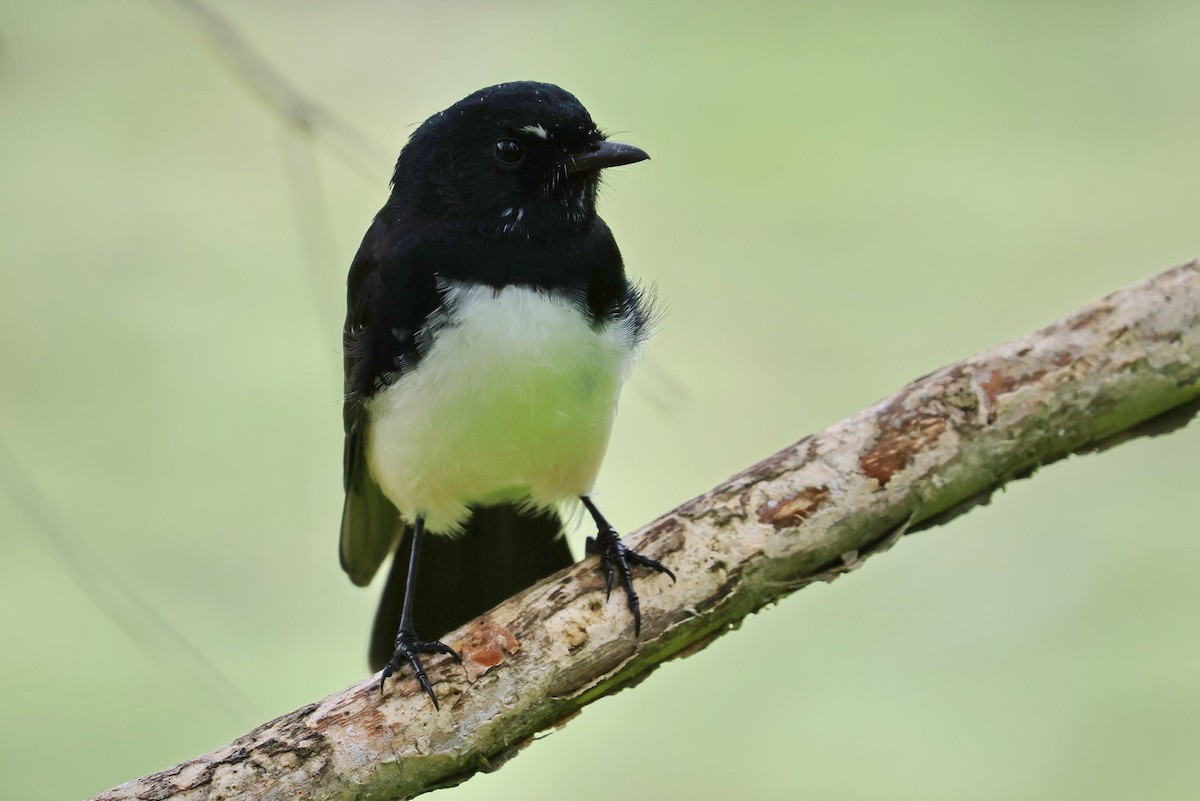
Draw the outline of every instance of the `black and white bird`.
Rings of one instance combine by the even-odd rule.
[[[641,292],[627,278],[616,242],[595,208],[601,169],[647,160],[644,150],[606,139],[577,98],[555,85],[517,81],[481,89],[422,123],[399,155],[390,196],[370,227],[350,268],[345,328],[344,475],[345,495],[340,552],[342,566],[356,584],[367,585],[389,554],[395,552],[370,644],[372,668],[383,669],[381,683],[408,664],[436,707],[437,701],[420,660],[423,653],[457,653],[434,638],[442,635],[573,560],[562,534],[563,505],[581,501],[598,527],[586,550],[599,555],[609,591],[616,577],[625,591],[637,635],[642,621],[630,569],[639,565],[675,577],[660,563],[626,547],[589,497],[607,445],[620,390],[649,332],[650,310]]]

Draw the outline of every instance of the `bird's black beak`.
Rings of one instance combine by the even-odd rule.
[[[634,163],[649,159],[648,153],[633,145],[612,141],[603,141],[592,149],[581,152],[569,153],[566,164],[568,174],[591,171]]]

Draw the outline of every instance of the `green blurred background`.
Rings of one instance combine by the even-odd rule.
[[[654,161],[611,174],[601,205],[634,274],[657,285],[670,313],[627,391],[599,488],[610,518],[629,530],[795,439],[860,409],[928,370],[1036,328],[1109,291],[1200,254],[1200,4],[1192,2],[691,3],[376,3],[220,2],[212,5],[289,82],[372,141],[353,140],[320,119],[310,135],[296,129],[252,91],[195,14],[171,2],[2,2],[0,6],[0,533],[0,798],[29,800],[79,798],[219,746],[256,724],[364,677],[366,636],[378,589],[354,589],[336,564],[341,448],[339,335],[345,267],[384,196],[393,158],[416,123],[476,88],[510,78],[554,81],[577,93],[603,127],[648,149]],[[692,658],[667,665],[636,689],[605,700],[498,772],[441,794],[446,799],[521,798],[1190,799],[1200,784],[1200,545],[1196,483],[1200,426],[1051,467],[950,526],[917,535],[837,584],[808,589]]]

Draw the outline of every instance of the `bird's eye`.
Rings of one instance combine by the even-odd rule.
[[[496,159],[503,164],[509,166],[514,166],[521,163],[525,157],[525,148],[519,141],[509,138],[504,138],[496,141],[494,151]]]

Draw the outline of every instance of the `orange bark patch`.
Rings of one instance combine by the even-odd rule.
[[[463,661],[463,665],[469,681],[473,681],[517,652],[520,648],[519,642],[509,629],[494,624],[486,620],[469,632],[466,637],[455,644]]]
[[[984,394],[987,412],[987,420],[989,424],[995,421],[997,415],[996,402],[1000,396],[1012,392],[1021,387],[1037,382],[1047,374],[1047,370],[1036,370],[1032,372],[1015,375],[1009,375],[997,370],[993,370],[988,379],[980,384],[980,388]],[[1053,363],[1058,367],[1065,367],[1072,363],[1073,359],[1070,353],[1060,352],[1054,355]]]
[[[759,509],[758,520],[763,523],[770,523],[778,529],[797,525],[810,516],[823,505],[830,491],[827,485],[806,488],[789,498],[770,501]]]
[[[859,458],[860,469],[865,475],[878,481],[881,487],[886,486],[893,476],[908,466],[914,456],[930,444],[934,443],[947,427],[946,421],[939,415],[931,413],[919,413],[903,417],[896,421],[889,421],[882,424],[881,433],[874,446]]]

